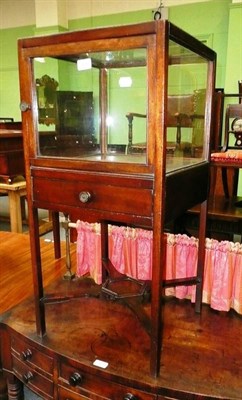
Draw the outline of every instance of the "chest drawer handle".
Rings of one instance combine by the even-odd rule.
[[[30,360],[32,357],[32,351],[29,349],[25,350],[27,351],[22,351],[22,360],[25,361]]]
[[[128,393],[124,395],[123,400],[138,400],[138,398],[134,395],[130,393]]]
[[[74,387],[78,385],[82,384],[83,379],[81,375],[77,372],[75,372],[70,376],[69,381],[70,386]]]
[[[25,384],[26,382],[26,384],[30,382],[28,381],[31,381],[34,377],[33,373],[30,371],[27,372],[27,373],[23,375],[23,380]]]
[[[87,191],[83,191],[79,193],[79,199],[82,203],[86,203],[90,201],[91,199],[91,194]]]

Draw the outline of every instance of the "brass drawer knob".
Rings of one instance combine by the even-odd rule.
[[[79,199],[82,203],[86,203],[90,201],[91,199],[91,194],[87,191],[83,191],[79,193]]]
[[[82,384],[83,378],[78,372],[75,372],[70,376],[69,381],[70,386],[74,387],[78,385]]]
[[[30,349],[26,349],[28,350],[22,351],[21,356],[22,356],[22,360],[25,361],[30,360],[32,357],[32,351]]]

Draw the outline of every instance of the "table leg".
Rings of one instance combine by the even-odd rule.
[[[15,376],[12,376],[12,378],[8,379],[8,399],[11,400],[22,400],[24,399],[24,395],[23,386],[22,382],[18,380]]]
[[[7,387],[7,385],[5,377],[4,377],[2,372],[0,372],[0,400],[8,400]]]

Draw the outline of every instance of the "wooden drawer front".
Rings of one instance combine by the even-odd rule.
[[[42,373],[47,375],[53,375],[54,365],[53,358],[36,349],[35,347],[28,343],[24,341],[17,338],[13,337],[11,343],[11,351],[14,356],[25,363],[27,365],[38,370]]]
[[[39,177],[35,177],[33,180],[33,200],[47,208],[48,204],[52,204],[57,210],[62,205],[87,209],[129,214],[137,214],[143,216],[150,216],[152,209],[152,190],[133,187],[124,187],[112,185],[107,185],[84,181],[69,181],[54,179],[47,179]],[[80,199],[80,193],[89,193],[90,197],[86,203],[82,202]]]
[[[60,386],[58,389],[58,399],[61,400],[81,400],[81,399],[85,400],[90,398],[90,397],[80,394],[73,392],[64,388]],[[97,396],[95,394],[95,400],[97,400]]]
[[[154,400],[157,396],[152,394],[135,389],[125,386],[116,383],[105,379],[98,376],[98,372],[95,370],[93,375],[74,368],[68,364],[62,363],[60,366],[60,372],[59,383],[63,386],[70,389],[83,396],[83,398],[96,398],[96,396],[106,399],[119,400],[126,400],[130,398],[132,400],[132,396],[134,396],[133,400]]]
[[[162,396],[158,396],[158,400],[179,400],[174,398],[175,397],[170,398],[172,397],[168,397],[164,396],[166,397]]]
[[[16,377],[32,390],[36,392],[42,396],[46,399],[52,399],[54,391],[54,385],[53,380],[50,380],[40,374],[35,370],[19,360],[13,356],[13,371]]]

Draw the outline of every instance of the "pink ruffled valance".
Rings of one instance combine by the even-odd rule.
[[[225,241],[220,242],[213,239],[206,239],[206,250],[203,295],[203,302],[210,304],[212,308],[222,311],[228,311],[232,308],[242,315],[242,244]],[[152,272],[152,231],[147,230],[113,226],[109,225],[109,257],[115,268],[120,272],[138,279],[150,280]],[[100,225],[77,221],[77,276],[89,274],[99,285],[102,281],[101,254],[101,246]],[[196,238],[185,235],[166,234],[167,247],[165,273],[165,279],[189,277],[196,275],[198,242]],[[175,296],[180,299],[185,298],[195,299],[195,286],[179,286],[172,288],[166,289],[165,294]]]

